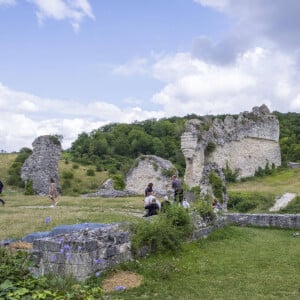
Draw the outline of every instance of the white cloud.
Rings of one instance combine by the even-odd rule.
[[[113,68],[112,73],[118,75],[125,76],[138,75],[142,75],[147,74],[148,70],[148,60],[144,58],[135,58],[127,63]]]
[[[296,96],[300,94],[300,88],[297,83],[297,74],[299,75],[294,62],[292,58],[280,52],[272,51],[260,47],[256,47],[242,53],[236,58],[235,62],[229,65],[220,65],[208,63],[200,60],[187,53],[182,53],[162,59],[155,64],[154,71],[154,77],[159,77],[167,83],[164,88],[152,97],[152,101],[161,105],[168,116],[173,115],[184,115],[194,113],[201,115],[211,114],[238,113],[245,110],[249,110],[254,106],[260,105],[264,103],[268,105],[271,110],[277,110],[285,112],[296,107],[299,102],[298,98],[292,101]]]
[[[16,1],[14,0],[0,0],[0,6],[3,5],[15,5],[16,3]]]
[[[161,118],[165,116],[164,111],[146,111],[139,107],[131,107],[121,108],[113,104],[101,101],[92,101],[86,104],[73,100],[72,102],[59,99],[53,99],[43,98],[26,93],[12,90],[0,83],[0,108],[1,112],[0,125],[0,137],[1,143],[0,150],[10,151],[17,151],[24,147],[32,148],[31,144],[38,136],[48,134],[56,134],[63,135],[63,149],[69,148],[78,135],[83,132],[89,132],[111,122],[120,122],[131,123],[135,121],[140,121],[151,118]]]
[[[85,17],[90,17],[88,18],[95,19],[90,5],[87,0],[74,0],[70,1],[66,0],[53,0],[49,1],[41,0],[27,0],[27,1],[36,5],[38,9],[36,13],[39,23],[39,24],[43,24],[45,19],[53,19],[61,21],[62,20],[68,20],[71,24],[74,30],[77,31],[79,30],[80,24]]]

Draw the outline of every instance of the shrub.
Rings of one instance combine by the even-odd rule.
[[[205,149],[205,154],[208,155],[212,153],[216,148],[216,144],[214,142],[210,141],[209,141]]]
[[[215,197],[222,203],[223,201],[223,190],[222,181],[220,177],[213,171],[209,174],[209,182],[212,186],[212,190]]]
[[[73,164],[72,167],[74,169],[78,169],[79,167],[79,165],[77,164]]]
[[[71,171],[65,170],[64,170],[62,175],[63,179],[73,179],[74,175]]]
[[[172,205],[166,210],[166,216],[165,216],[172,226],[176,226],[177,229],[181,232],[183,236],[188,236],[191,232],[192,228],[190,216],[186,210],[182,206]]]
[[[177,229],[168,222],[166,218],[155,217],[150,222],[146,222],[146,221],[133,224],[132,227],[134,234],[131,239],[133,252],[135,255],[141,247],[147,247],[150,253],[154,253],[167,251],[174,252],[181,250],[181,235],[179,234]]]
[[[261,211],[265,211],[273,205],[274,201],[274,196],[275,195],[266,193],[250,192],[229,192],[229,199],[227,204],[227,208],[234,211],[243,212],[247,212],[254,209],[257,209]]]
[[[27,182],[26,180],[25,186],[25,190],[24,194],[27,195],[34,195],[33,184],[32,180],[28,180]]]
[[[223,170],[225,178],[227,182],[236,182],[237,180],[238,175],[238,171],[234,171],[229,168],[228,162],[226,162],[226,168],[224,169]]]
[[[194,207],[194,211],[195,211],[202,217],[204,221],[210,223],[214,221],[216,217],[216,215],[214,212],[213,208],[210,203],[209,201],[204,201],[200,200],[199,202],[198,200]]]
[[[86,174],[88,176],[95,176],[95,172],[94,169],[87,169]]]
[[[121,175],[114,175],[112,178],[114,182],[113,181],[113,186],[115,190],[124,190],[125,186],[125,182],[123,176]]]

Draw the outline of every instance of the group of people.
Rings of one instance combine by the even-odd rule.
[[[145,207],[146,212],[144,216],[145,217],[153,216],[154,215],[158,214],[159,211],[164,212],[165,212],[168,207],[169,207],[171,203],[169,200],[168,196],[164,196],[162,203],[158,200],[153,189],[153,183],[149,183],[145,190],[144,209]],[[184,194],[181,181],[177,176],[178,175],[173,175],[172,178],[172,189],[174,190],[173,199],[172,203],[174,204],[178,203],[179,206],[183,206],[186,210],[190,207],[189,203],[184,198]]]

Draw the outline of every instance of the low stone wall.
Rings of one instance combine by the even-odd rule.
[[[124,223],[107,224],[85,223],[86,224],[65,225],[56,227],[52,231],[43,233],[34,233],[23,238],[24,241],[33,242],[32,258],[36,263],[37,267],[31,269],[32,274],[39,276],[51,273],[58,276],[72,275],[80,281],[84,280],[93,275],[98,276],[100,272],[119,263],[132,260],[133,256],[131,249],[130,235],[131,235],[128,224]],[[239,226],[245,226],[274,227],[281,228],[300,229],[300,214],[295,215],[287,214],[238,214],[228,213],[220,216],[209,225],[205,223],[201,217],[197,214],[191,212],[191,217],[194,228],[191,240],[196,240],[202,237],[206,237],[219,228],[229,224],[235,224]],[[143,256],[148,253],[148,249],[144,248],[139,251],[138,255]]]
[[[283,228],[296,229],[300,229],[300,214],[236,214],[226,213],[228,225],[234,223],[240,226],[249,226],[247,225],[262,227],[272,227]]]
[[[93,229],[86,228],[74,232],[33,240],[33,247],[32,258],[36,263],[37,267],[30,270],[33,274],[40,276],[51,273],[52,274],[61,276],[68,275],[72,275],[79,280],[84,280],[93,275],[97,276],[105,269],[111,267],[124,261],[128,261],[132,259],[130,238],[130,232],[122,225],[116,224],[110,226]]]

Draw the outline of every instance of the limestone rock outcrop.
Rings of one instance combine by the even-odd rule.
[[[266,105],[258,107],[254,107],[251,112],[241,112],[237,118],[227,115],[224,119],[216,118],[212,120],[208,118],[203,118],[202,120],[194,119],[187,121],[185,131],[181,137],[181,148],[186,161],[186,167],[184,179],[187,184],[191,187],[199,185],[201,179],[204,166],[210,163],[216,163],[222,168],[226,168],[226,164],[232,170],[237,171],[239,178],[253,176],[259,167],[264,168],[268,162],[270,168],[273,163],[276,167],[281,165],[281,158],[279,140],[279,123],[277,117],[271,113]]]
[[[170,161],[164,159],[154,155],[143,155],[135,160],[134,165],[126,175],[126,190],[133,192],[137,194],[144,195],[145,188],[147,187],[148,183],[153,182],[153,188],[157,195],[161,196],[166,195],[172,190],[171,185],[171,176],[177,173],[176,169]]]
[[[31,180],[33,184],[33,189],[36,194],[43,195],[47,195],[50,182],[50,177],[54,179],[58,186],[59,177],[58,164],[62,150],[61,144],[59,140],[56,136],[47,135],[36,138],[32,144],[33,148],[33,153],[27,158],[22,167],[21,172],[21,177],[24,182]]]

